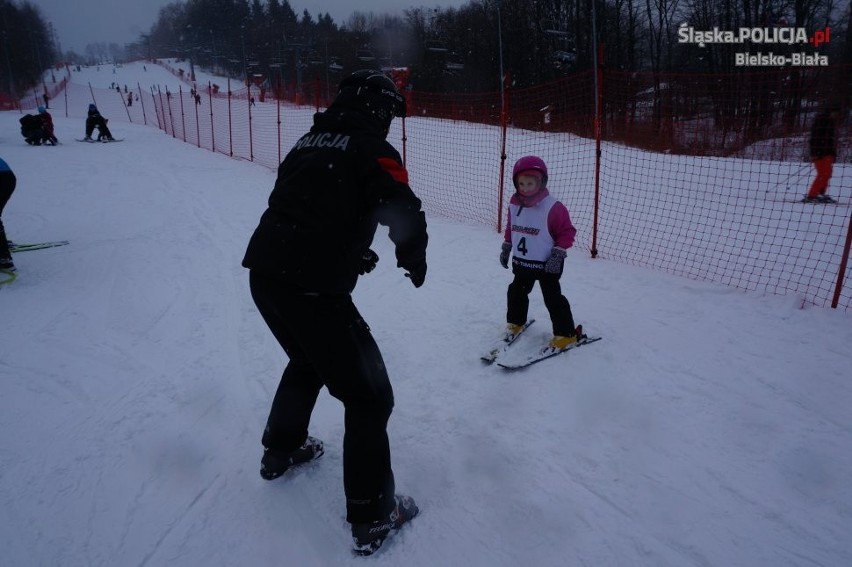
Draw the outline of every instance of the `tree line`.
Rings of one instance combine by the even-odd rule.
[[[832,64],[852,64],[852,7],[849,0],[472,0],[458,8],[434,9],[412,6],[398,15],[355,12],[344,22],[336,22],[326,13],[295,12],[288,0],[182,0],[164,6],[150,30],[122,47],[100,44],[88,45],[86,56],[57,53],[51,27],[29,3],[0,0],[4,74],[0,81],[11,93],[39,79],[41,71],[56,61],[77,62],[102,58],[123,59],[178,57],[241,80],[258,77],[297,88],[317,75],[332,85],[349,71],[366,67],[408,67],[412,89],[424,92],[491,92],[500,89],[501,77],[509,76],[514,87],[538,85],[593,68],[596,61],[612,71],[663,73],[680,72],[717,74],[742,70],[735,65],[734,52],[744,50],[742,45],[710,44],[703,46],[679,42],[681,25],[698,30],[753,28],[805,28],[809,34],[830,28],[830,41],[818,49],[811,45],[776,45],[750,46],[780,54],[796,51],[825,54]],[[662,78],[653,87],[662,88]]]
[[[188,0],[163,7],[156,24],[133,45],[134,53],[150,57],[183,56],[237,75],[254,73],[289,82],[299,81],[310,75],[333,75],[364,67],[409,67],[414,89],[429,92],[481,92],[499,89],[501,72],[509,74],[515,86],[532,86],[594,67],[598,45],[603,45],[602,62],[607,68],[628,71],[724,73],[737,70],[733,52],[750,49],[742,45],[709,44],[703,47],[679,41],[681,24],[697,30],[752,28],[803,28],[809,33],[830,28],[830,41],[817,49],[811,45],[751,45],[751,49],[783,54],[795,51],[825,54],[832,63],[852,63],[852,32],[849,0],[472,0],[459,8],[439,9],[412,7],[397,15],[354,12],[345,22],[337,23],[326,13],[313,16],[306,10],[298,15],[286,0]]]
[[[14,98],[20,93],[41,81],[42,72],[50,67],[59,57],[55,49],[54,30],[43,18],[37,8],[28,3],[19,4],[6,0],[0,0],[0,90]]]

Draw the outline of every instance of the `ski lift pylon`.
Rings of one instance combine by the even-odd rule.
[[[375,56],[371,50],[366,48],[361,48],[356,51],[356,58],[363,62],[370,62],[375,60]]]
[[[428,51],[436,53],[444,53],[448,51],[446,44],[442,41],[438,40],[426,40],[424,47]]]

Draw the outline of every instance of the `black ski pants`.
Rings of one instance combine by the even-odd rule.
[[[0,171],[0,258],[8,259],[11,258],[4,226],[2,222],[2,216],[3,210],[15,189],[16,185],[16,177],[12,171]]]
[[[325,386],[331,395],[342,402],[345,408],[343,449],[344,487],[347,504],[347,522],[364,523],[381,519],[393,508],[395,487],[386,426],[394,405],[393,392],[380,351],[367,326],[349,295],[314,295],[287,288],[285,283],[254,271],[250,271],[250,290],[258,311],[289,358],[274,398],[262,440],[263,446],[289,451],[299,448],[307,437],[311,414],[321,388]]]
[[[575,332],[575,325],[570,305],[567,299],[562,295],[560,281],[561,274],[550,274],[543,271],[514,267],[514,279],[507,288],[507,323],[522,325],[527,321],[529,304],[529,296],[537,280],[541,289],[545,305],[550,315],[554,335],[565,336],[573,336]]]
[[[99,131],[98,138],[99,140],[103,137],[112,138],[111,133],[107,126],[107,120],[102,117],[94,118],[90,117],[86,119],[85,128],[85,133],[86,137],[91,137],[93,130],[97,127]]]

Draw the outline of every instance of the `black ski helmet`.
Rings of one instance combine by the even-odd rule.
[[[394,117],[406,117],[406,102],[404,97],[391,79],[379,71],[366,69],[357,71],[342,80],[338,87],[338,93],[335,103],[358,108],[370,113],[381,123],[385,130],[388,129]]]

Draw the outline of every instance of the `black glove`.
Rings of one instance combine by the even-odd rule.
[[[409,269],[405,276],[409,278],[414,286],[418,288],[422,286],[425,280],[427,269],[427,265],[425,259],[421,264],[416,267],[412,269]]]
[[[362,257],[361,262],[359,269],[359,274],[362,275],[369,273],[375,268],[379,259],[378,255],[371,249],[367,249],[364,253]]]
[[[502,245],[500,256],[500,263],[504,268],[508,269],[509,259],[512,247],[512,243],[504,241]]]
[[[557,247],[553,247],[550,256],[547,261],[545,267],[545,272],[552,274],[561,274],[563,268],[564,260],[567,254],[565,249]]]

